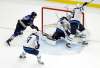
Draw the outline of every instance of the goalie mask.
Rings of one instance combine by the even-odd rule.
[[[67,13],[66,12],[66,16],[67,20],[70,20],[73,16],[71,12]]]

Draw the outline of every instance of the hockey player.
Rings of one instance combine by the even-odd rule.
[[[28,26],[29,26],[33,29],[37,29],[35,30],[39,31],[38,27],[33,24],[33,22],[35,18],[37,15],[37,13],[36,12],[32,12],[31,14],[26,16],[21,19],[19,19],[17,23],[16,28],[13,35],[5,42],[10,46],[10,43],[16,36],[24,34],[23,33],[23,32],[27,27]]]
[[[34,33],[32,33],[27,39],[24,45],[23,44],[23,48],[24,52],[23,50],[22,54],[20,54],[19,58],[21,59],[26,58],[26,53],[29,54],[35,55],[37,57],[37,61],[39,64],[43,64],[45,63],[41,61],[41,57],[38,49],[39,49],[40,45],[39,43],[39,39],[38,32]]]

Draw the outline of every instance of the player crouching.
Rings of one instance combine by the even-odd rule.
[[[30,35],[27,39],[25,44],[23,45],[23,49],[24,51],[20,54],[19,58],[22,59],[22,58],[26,58],[26,53],[34,55],[37,57],[37,62],[40,64],[45,64],[43,63],[45,62],[41,61],[41,57],[38,49],[39,49],[40,45],[39,43],[39,39],[38,32],[34,33],[30,34]]]

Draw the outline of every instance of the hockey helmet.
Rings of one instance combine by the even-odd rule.
[[[69,13],[66,13],[66,17],[69,21],[73,16],[74,15],[70,12],[67,12]]]
[[[37,13],[36,12],[32,12],[31,15],[35,17],[36,15],[37,17]]]

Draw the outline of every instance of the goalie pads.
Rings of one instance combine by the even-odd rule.
[[[50,40],[55,40],[51,37],[53,36],[48,35],[50,34],[44,33],[43,32],[43,36],[45,36]]]
[[[56,45],[56,40],[52,40],[51,37],[49,40],[48,37],[44,36],[43,36],[42,40],[46,42],[47,44],[52,45]]]
[[[66,41],[66,45],[68,48],[72,48],[72,45],[78,45],[78,43],[74,41],[74,35],[69,35],[71,36],[67,36],[63,39]]]
[[[82,38],[86,38],[87,36],[87,31],[85,30],[81,31],[77,30],[77,32],[75,36],[78,37]]]
[[[88,43],[88,34],[87,30],[85,30],[81,32],[79,31],[77,31],[76,37],[79,37],[80,39],[79,43],[84,44],[82,45],[87,45]]]
[[[50,45],[56,45],[56,40],[52,38],[53,37],[46,33],[43,33],[43,35],[41,39],[42,40],[49,44]]]

